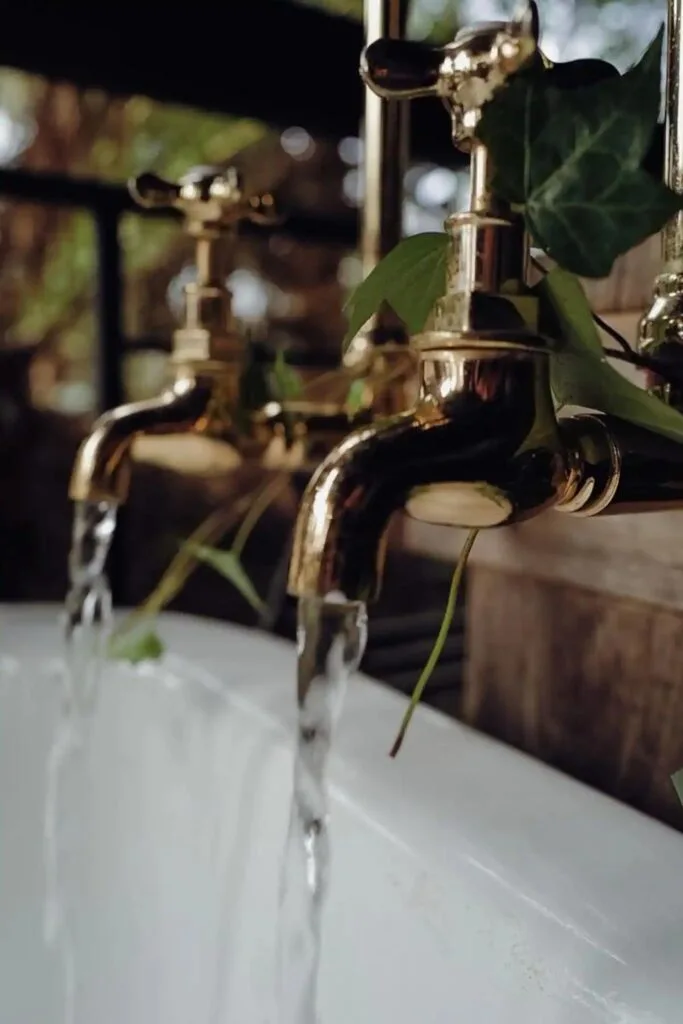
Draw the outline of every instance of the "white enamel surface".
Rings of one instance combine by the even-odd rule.
[[[380,686],[360,678],[349,691],[333,762],[333,877],[325,924],[321,992],[321,1024],[678,1024],[683,1020],[683,837],[427,709],[417,714],[403,752],[394,762],[386,754],[406,702]],[[161,629],[173,653],[160,665],[107,671],[85,761],[72,772],[66,819],[84,822],[68,855],[77,984],[76,1024],[276,1024],[273,983],[279,868],[288,814],[292,749],[294,650],[289,644],[241,629],[168,615]],[[42,839],[45,769],[60,692],[51,666],[59,649],[55,609],[5,608],[0,617],[0,1024],[63,1024],[63,972],[59,954],[42,940],[43,882]]]

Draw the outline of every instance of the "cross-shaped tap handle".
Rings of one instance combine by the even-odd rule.
[[[518,17],[508,22],[484,23],[460,30],[452,42],[436,49],[417,42],[384,38],[372,43],[363,51],[360,68],[361,76],[368,87],[384,99],[413,99],[430,96],[440,97],[451,113],[454,141],[459,144],[472,137],[482,107],[511,74],[518,70],[535,51],[538,37],[538,14],[535,2],[531,2]]]
[[[183,212],[189,233],[195,235],[224,231],[243,219],[262,224],[275,224],[278,220],[274,199],[270,193],[251,195],[245,188],[240,172],[234,167],[223,168],[198,167],[192,169],[175,184],[150,173],[145,173],[129,182],[130,193],[139,205],[148,208],[174,208]]]

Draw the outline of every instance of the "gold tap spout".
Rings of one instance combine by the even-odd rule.
[[[70,497],[76,501],[126,501],[133,443],[141,435],[197,432],[215,434],[235,444],[237,436],[234,422],[244,345],[233,320],[230,293],[226,285],[226,237],[231,238],[240,219],[271,223],[276,219],[272,195],[256,196],[248,194],[235,168],[219,169],[196,168],[174,184],[147,173],[130,183],[130,191],[142,207],[172,207],[184,213],[185,229],[196,241],[196,280],[184,287],[185,314],[183,324],[174,332],[170,386],[156,399],[124,405],[101,415],[78,452],[70,484]]]
[[[124,405],[104,413],[96,422],[91,432],[80,447],[72,473],[69,496],[77,501],[124,503],[128,495],[131,447],[135,438],[141,434],[178,433],[192,431],[205,415],[210,405],[214,387],[214,378],[179,377],[156,398]]]

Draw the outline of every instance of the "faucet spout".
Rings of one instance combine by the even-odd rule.
[[[296,526],[289,581],[290,592],[298,596],[321,596],[339,590],[350,600],[371,600],[376,596],[382,571],[386,528],[393,513],[403,507],[413,518],[465,527],[492,527],[522,521],[543,511],[564,498],[571,490],[574,474],[562,444],[548,384],[548,355],[535,337],[468,342],[443,332],[430,332],[420,337],[420,395],[413,409],[355,430],[323,461],[305,493]]]
[[[143,208],[172,208],[183,213],[185,231],[196,243],[196,279],[184,285],[184,317],[174,334],[171,360],[172,382],[156,399],[127,404],[102,414],[79,449],[71,480],[69,496],[75,500],[125,502],[128,491],[133,440],[141,434],[169,434],[193,431],[218,434],[237,447],[238,439],[235,423],[244,343],[237,330],[232,308],[231,294],[226,284],[225,242],[234,239],[237,222],[246,219],[263,224],[276,222],[274,201],[270,194],[258,196],[248,193],[237,169],[194,168],[176,184],[146,173],[130,183],[130,191]]]
[[[127,404],[106,412],[99,417],[89,435],[82,443],[77,455],[71,477],[69,495],[72,500],[97,502],[103,501],[121,505],[127,498],[130,479],[131,450],[135,438],[141,434],[167,434],[184,432],[200,428],[210,409],[215,383],[209,378],[189,375],[179,377],[158,396],[153,399]]]

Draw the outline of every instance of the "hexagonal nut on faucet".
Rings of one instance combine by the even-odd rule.
[[[453,141],[464,148],[472,137],[483,106],[514,72],[518,71],[536,51],[538,36],[538,12],[535,2],[531,2],[519,16],[508,22],[486,22],[459,31],[452,42],[443,47],[433,48],[417,42],[384,38],[372,43],[364,50],[361,58],[360,73],[366,85],[384,99],[414,99],[431,96],[441,98],[451,115]]]
[[[239,220],[248,220],[258,224],[273,225],[280,221],[274,199],[270,193],[252,194],[246,189],[242,175],[236,167],[219,168],[197,167],[187,172],[176,184],[151,173],[145,173],[129,182],[129,191],[137,203],[144,208],[175,209],[183,212],[186,229],[191,235],[207,237],[212,234],[219,234],[235,225]]]

